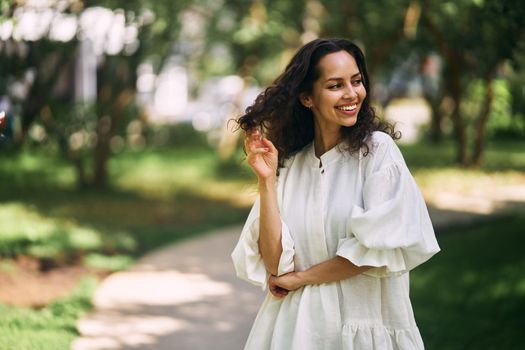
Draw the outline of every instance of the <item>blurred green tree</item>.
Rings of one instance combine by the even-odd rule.
[[[422,18],[420,35],[426,38],[432,38],[444,62],[444,77],[443,81],[446,92],[453,102],[451,115],[456,143],[456,161],[463,165],[481,165],[486,136],[486,126],[494,98],[494,81],[498,71],[505,62],[514,58],[519,43],[525,40],[525,34],[522,25],[525,14],[525,3],[518,0],[509,0],[503,1],[487,0],[437,1],[421,0]],[[480,80],[484,87],[484,97],[475,120],[470,126],[462,109],[463,102],[469,88]],[[469,146],[468,137],[469,125],[473,130],[472,151],[470,157],[467,150]]]
[[[21,126],[17,142],[22,143],[31,127],[37,119],[46,127],[48,134],[56,138],[62,151],[75,165],[79,187],[105,187],[108,183],[107,162],[111,154],[111,139],[124,131],[129,121],[140,116],[135,104],[137,72],[138,65],[151,58],[157,72],[161,70],[165,61],[173,51],[181,25],[179,15],[189,1],[137,1],[101,0],[86,1],[74,0],[36,4],[26,4],[22,2],[3,0],[0,4],[0,24],[4,28],[2,41],[0,45],[0,96],[9,96],[15,112],[20,116]],[[95,8],[102,9],[101,14],[111,17],[113,29],[123,30],[120,40],[126,42],[119,48],[108,48],[112,44],[107,33],[101,50],[96,53],[96,99],[88,103],[75,101],[71,82],[81,42],[87,34],[81,32],[80,23],[82,14]],[[44,14],[56,18],[74,18],[79,27],[72,37],[60,40],[51,38],[53,29],[50,21],[33,37],[26,37],[14,28],[25,11],[38,16]],[[96,32],[103,23],[102,18],[96,18],[89,31]]]

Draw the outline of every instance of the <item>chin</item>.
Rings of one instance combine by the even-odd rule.
[[[348,120],[343,123],[343,126],[346,127],[354,127],[352,126],[356,125],[357,121],[357,117],[353,117],[355,118],[352,118],[352,120]]]

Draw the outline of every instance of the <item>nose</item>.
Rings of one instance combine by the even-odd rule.
[[[348,84],[345,89],[344,93],[343,98],[348,99],[352,99],[356,97],[357,95],[357,93],[354,88],[351,84]]]

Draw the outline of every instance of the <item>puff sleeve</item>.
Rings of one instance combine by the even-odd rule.
[[[258,197],[249,214],[246,222],[243,228],[238,242],[231,255],[236,272],[238,277],[259,286],[264,290],[267,288],[267,283],[269,276],[259,251],[258,243],[259,235],[259,217],[260,203]],[[294,243],[292,235],[288,227],[282,219],[281,221],[282,226],[281,233],[282,253],[280,259],[278,269],[278,275],[294,271]]]
[[[353,205],[348,221],[346,237],[339,241],[337,255],[347,259],[358,266],[373,266],[378,268],[368,270],[365,274],[377,277],[385,277],[404,273],[424,262],[440,250],[433,229],[424,200],[397,147],[392,141],[389,145],[385,145],[387,154],[381,157],[380,165],[366,177],[363,187],[363,206]]]

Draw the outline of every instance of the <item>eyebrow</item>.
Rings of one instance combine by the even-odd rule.
[[[326,80],[326,81],[335,80],[344,80],[343,78],[339,77],[331,77],[327,79]],[[358,72],[354,74],[350,77],[353,78],[354,78],[361,75],[361,72]]]

